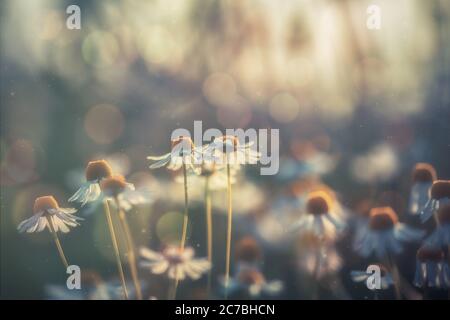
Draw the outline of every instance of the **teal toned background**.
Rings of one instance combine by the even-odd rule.
[[[44,289],[47,284],[64,284],[65,276],[49,233],[19,235],[16,230],[18,223],[31,215],[34,197],[53,193],[64,207],[82,177],[83,169],[89,159],[106,157],[117,170],[138,181],[167,181],[154,192],[155,203],[135,209],[130,218],[137,244],[155,247],[164,241],[165,226],[175,229],[177,214],[167,216],[167,212],[181,212],[183,197],[164,170],[149,172],[146,155],[167,153],[171,131],[182,126],[192,131],[194,119],[203,121],[203,128],[280,128],[281,169],[286,169],[288,160],[304,161],[318,154],[330,157],[324,173],[311,173],[313,180],[325,183],[335,189],[346,206],[356,211],[364,200],[391,205],[403,216],[409,190],[410,169],[418,160],[432,163],[443,178],[450,178],[450,2],[442,0],[380,0],[212,1],[194,0],[108,1],[6,0],[0,4],[1,96],[1,194],[0,198],[1,214],[1,299],[48,298]],[[117,275],[102,212],[93,212],[80,226],[61,238],[67,257],[86,270],[96,270],[106,281]],[[236,201],[248,205],[235,220],[237,233],[248,219],[262,214],[292,181],[271,176],[259,176],[257,168],[247,171],[247,180],[255,187]],[[192,223],[190,243],[205,256],[203,202],[194,200],[191,207]],[[222,273],[226,221],[223,208],[215,215],[217,276]],[[353,297],[362,298],[365,294],[348,280],[348,273],[356,264],[344,239],[342,254],[346,264],[341,272],[344,284]],[[269,250],[267,258],[280,263],[267,269],[268,274],[289,283],[289,261]],[[77,3],[81,8],[82,30],[68,30],[65,26],[66,6]],[[382,30],[368,30],[366,9],[371,3],[382,7]],[[196,298],[199,284],[192,283],[184,288],[183,297]],[[288,286],[283,298],[302,298],[302,293]],[[414,263],[403,267],[408,277],[414,272]],[[179,199],[166,200],[164,194],[180,195]],[[157,225],[163,215],[168,220]]]

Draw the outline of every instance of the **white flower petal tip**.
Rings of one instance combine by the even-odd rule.
[[[148,268],[150,272],[154,274],[166,274],[167,278],[182,280],[189,278],[193,280],[197,280],[206,272],[211,268],[210,263],[205,259],[194,259],[194,250],[191,248],[186,248],[182,251],[177,247],[168,247],[161,252],[156,252],[144,247],[139,250],[142,260],[140,264],[142,268]]]

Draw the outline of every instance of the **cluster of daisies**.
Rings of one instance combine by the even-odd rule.
[[[168,290],[168,299],[176,299],[178,283],[187,278],[196,280],[208,271],[211,279],[212,253],[212,212],[210,190],[227,189],[228,207],[228,222],[225,276],[223,281],[224,295],[228,295],[229,288],[235,287],[230,276],[232,221],[232,193],[231,186],[234,182],[236,173],[243,164],[255,164],[260,156],[252,143],[241,143],[236,136],[224,136],[217,138],[210,144],[197,148],[189,137],[181,136],[171,141],[171,151],[162,156],[147,158],[152,161],[150,169],[165,167],[173,171],[182,170],[183,174],[185,206],[182,232],[179,245],[168,245],[159,252],[143,247],[136,249],[126,213],[134,206],[150,202],[149,198],[142,195],[125,177],[115,174],[106,160],[89,161],[85,171],[86,182],[67,201],[78,204],[80,208],[102,204],[116,260],[123,298],[130,299],[130,291],[138,300],[143,298],[141,285],[138,274],[138,265],[157,275],[164,275],[173,281]],[[40,232],[47,228],[53,236],[60,258],[67,269],[69,264],[61,245],[57,232],[67,233],[73,227],[79,226],[83,218],[75,215],[77,208],[61,208],[53,195],[36,198],[33,210],[33,216],[18,225],[19,232]],[[192,247],[186,247],[189,216],[188,179],[204,179],[205,193],[205,209],[207,224],[208,259],[195,258]],[[117,236],[118,230],[125,235],[127,249],[126,253],[134,289],[129,291],[121,259]],[[114,224],[113,214],[117,214],[120,226]],[[252,290],[263,290],[259,279],[260,287]],[[136,253],[140,254],[140,262],[136,257]],[[212,281],[208,280],[208,291]]]
[[[344,293],[342,297],[346,297],[345,290],[338,280],[329,281],[328,277],[338,271],[344,263],[336,247],[340,239],[349,234],[348,230],[353,226],[351,250],[381,270],[380,289],[392,288],[398,299],[405,298],[408,285],[396,264],[396,259],[404,250],[406,244],[415,242],[420,244],[416,257],[416,271],[412,283],[426,293],[431,289],[450,289],[450,181],[438,180],[435,169],[430,164],[420,163],[414,167],[408,211],[411,217],[425,223],[435,222],[433,230],[427,234],[426,228],[415,228],[399,220],[399,216],[391,206],[371,207],[366,216],[356,218],[341,204],[336,195],[331,189],[323,187],[312,190],[295,186],[298,190],[293,191],[295,204],[275,201],[273,219],[259,223],[252,236],[242,236],[235,242],[233,272],[231,274],[233,210],[232,186],[236,181],[237,173],[243,165],[257,163],[260,155],[251,143],[244,143],[234,136],[223,136],[204,146],[197,147],[189,137],[181,136],[171,141],[171,151],[165,155],[148,157],[151,169],[165,167],[169,170],[183,172],[176,179],[184,185],[184,214],[179,243],[165,246],[159,251],[144,247],[136,248],[127,219],[127,212],[133,207],[150,201],[122,176],[114,174],[109,164],[105,160],[89,161],[85,171],[86,181],[68,201],[78,205],[79,210],[87,206],[102,205],[116,260],[122,298],[143,299],[141,282],[138,275],[139,267],[169,280],[167,287],[167,299],[176,299],[179,282],[187,279],[196,280],[207,274],[206,297],[212,297],[213,245],[212,202],[211,191],[224,190],[227,198],[227,219],[225,240],[224,274],[220,279],[219,289],[214,292],[225,298],[229,296],[249,298],[270,297],[279,295],[286,287],[281,280],[266,280],[264,257],[261,243],[287,247],[286,243],[294,244],[296,266],[310,275],[311,298],[318,299],[324,284]],[[69,265],[58,237],[58,232],[66,233],[73,227],[79,226],[83,219],[76,215],[77,208],[61,208],[53,196],[44,196],[36,199],[33,209],[33,216],[18,225],[19,232],[40,232],[47,228],[52,235],[64,266]],[[207,258],[196,258],[194,249],[188,245],[189,205],[189,186],[203,184]],[[117,238],[118,231],[125,235],[127,260],[134,289],[128,285],[121,259]],[[352,270],[350,274],[352,281],[365,283],[372,275],[365,270]],[[277,225],[281,225],[277,237],[273,237]],[[111,219],[115,213],[118,219]]]

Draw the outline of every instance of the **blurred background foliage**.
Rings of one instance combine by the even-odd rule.
[[[424,161],[434,164],[440,176],[449,179],[450,61],[450,2],[443,0],[291,0],[281,1],[259,0],[232,1],[220,0],[131,0],[115,1],[6,0],[1,2],[1,167],[1,298],[44,298],[44,284],[65,281],[49,234],[17,235],[17,223],[30,215],[34,197],[54,193],[63,207],[77,186],[79,174],[88,160],[101,157],[109,158],[123,174],[153,180],[145,157],[149,154],[160,154],[168,151],[170,132],[179,126],[192,130],[194,120],[203,120],[203,128],[280,128],[281,176],[252,177],[255,187],[241,202],[245,202],[261,193],[270,195],[248,210],[251,214],[269,207],[276,194],[283,194],[296,176],[289,172],[290,163],[318,162],[317,155],[328,155],[331,169],[316,173],[314,177],[336,189],[345,205],[356,210],[361,201],[388,201],[402,213],[409,184],[409,173],[414,163]],[[115,274],[109,247],[103,216],[97,215],[62,239],[67,254],[80,265],[100,271],[104,277]],[[158,220],[148,206],[132,217],[139,243],[159,242],[152,231]],[[81,8],[82,30],[67,30],[65,7],[77,3]],[[382,7],[382,30],[368,30],[366,9],[371,3]],[[198,241],[203,254],[203,233],[198,232],[191,241]],[[218,220],[218,238],[224,239],[223,220]],[[181,193],[178,205],[165,204],[165,210],[178,210],[182,200]],[[167,183],[162,192],[170,193],[174,185]],[[164,172],[156,172],[157,177],[168,178]],[[175,219],[177,215],[171,212],[168,221]],[[202,212],[201,202],[196,210]]]

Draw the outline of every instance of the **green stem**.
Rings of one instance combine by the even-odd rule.
[[[185,204],[183,222],[181,241],[180,246],[180,250],[184,250],[186,242],[187,234],[187,229],[189,220],[188,209],[188,195],[187,174],[187,170],[186,165],[184,162],[182,168],[183,168],[184,186]],[[169,297],[170,300],[174,300],[176,299],[177,289],[179,284],[179,280],[177,276],[174,282],[174,285],[172,290],[170,290]]]
[[[56,231],[55,231],[52,219],[47,215],[46,217],[49,224],[50,230],[57,248],[59,255],[66,269],[66,271],[69,265],[61,245]]]
[[[393,279],[395,292],[396,300],[400,300],[402,299],[401,292],[400,283],[401,281],[398,269],[392,256],[388,253],[387,259],[390,271],[391,271]]]
[[[213,237],[212,234],[212,214],[211,197],[209,185],[210,181],[210,177],[208,175],[205,179],[205,208],[206,214],[207,236],[207,252],[208,260],[212,267],[212,247],[213,249],[212,242]],[[211,291],[212,281],[212,268],[210,268],[208,273],[207,292],[207,296],[209,297]]]
[[[116,262],[121,282],[122,285],[124,298],[127,300],[129,299],[123,270],[120,257],[118,245],[117,240],[115,233],[113,224],[109,207],[108,200],[105,199],[103,202],[104,206],[104,210],[106,217],[109,229],[112,242],[115,254]]]
[[[131,235],[130,229],[125,213],[121,208],[119,198],[115,197],[116,204],[118,209],[119,217],[120,222],[125,235],[127,246],[128,252],[127,256],[132,278],[136,292],[136,296],[138,300],[142,300],[142,293],[140,283],[138,277],[138,273],[136,261],[135,251],[135,247],[133,239]]]
[[[227,182],[228,186],[227,188],[228,210],[228,221],[227,232],[226,255],[226,259],[225,280],[225,299],[229,298],[228,297],[228,290],[230,274],[230,269],[231,247],[232,225],[232,195],[231,182],[230,165],[228,162],[227,167]]]

